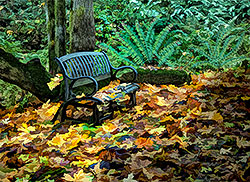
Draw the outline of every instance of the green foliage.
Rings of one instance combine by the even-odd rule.
[[[20,42],[23,48],[28,50],[44,48],[43,47],[46,43],[46,21],[44,9],[44,5],[45,5],[43,0],[30,1],[22,0],[17,1],[8,2],[0,2],[0,6],[4,7],[0,11],[1,20],[0,21],[0,30],[4,30],[5,32],[12,31],[11,34],[15,40]]]
[[[20,58],[21,58],[21,56],[20,52],[22,52],[21,46],[21,42],[20,41],[16,41],[14,37],[12,35],[8,35],[4,32],[0,32],[0,47],[2,48],[6,51],[13,54],[15,57]]]
[[[18,87],[15,85],[7,83],[1,80],[0,81],[0,101],[1,99],[0,105],[1,105],[8,108],[15,105],[19,99],[20,100],[22,97],[22,90]]]
[[[46,28],[46,22],[44,8],[45,4],[44,0],[28,1],[20,0],[18,1],[5,2],[0,2],[0,6],[2,7],[0,11],[1,18],[0,23],[0,30],[4,30],[0,32],[0,47],[6,51],[13,54],[15,57],[20,58],[20,61],[25,63],[29,61],[34,58],[38,58],[41,59],[41,63],[46,66],[47,58],[46,47],[47,43]]]
[[[145,25],[147,24],[142,23],[140,24],[137,20],[135,24],[135,29],[127,25],[123,24],[124,29],[124,33],[120,33],[118,39],[120,46],[118,46],[119,52],[111,46],[103,43],[99,45],[104,48],[108,48],[111,52],[117,56],[119,60],[128,62],[134,65],[154,64],[163,65],[173,66],[171,62],[169,61],[169,57],[173,54],[174,48],[178,45],[179,41],[173,41],[172,38],[167,39],[169,32],[173,25],[171,24],[167,26],[158,34],[155,33],[155,29],[154,27],[158,19],[153,21],[150,26]]]
[[[31,93],[28,93],[17,86],[0,80],[0,105],[1,105],[7,108],[10,108],[16,105],[17,105],[19,110],[21,110],[34,98]]]
[[[159,5],[161,1],[156,1],[150,0],[145,3],[135,0],[117,0],[119,1],[108,0],[106,1],[98,0],[94,2],[95,21],[96,25],[96,34],[98,42],[106,42],[115,35],[117,31],[120,31],[120,27],[122,22],[127,25],[133,26],[136,21],[141,22],[145,20],[151,21],[157,16],[163,13],[167,13],[165,12],[163,7],[162,9]]]
[[[238,24],[249,19],[250,15],[250,1],[246,0],[215,0],[211,1],[207,0],[200,1],[196,0],[179,0],[175,1],[169,1],[169,9],[168,13],[169,13],[171,18],[179,21],[185,24],[188,20],[188,19],[193,21],[197,20],[195,25],[199,27],[204,27],[208,30],[218,30],[221,25],[227,25],[230,21],[234,21]]]
[[[202,60],[191,66],[194,67],[203,65],[206,65],[211,66],[217,69],[228,67],[232,67],[246,59],[246,57],[244,56],[239,56],[236,54],[239,49],[243,39],[245,32],[240,31],[238,31],[242,29],[239,29],[228,27],[224,28],[222,28],[218,33],[215,41],[210,37],[206,38],[200,37],[202,41],[202,46],[198,46],[194,47],[194,49],[197,53],[205,58],[205,60]]]

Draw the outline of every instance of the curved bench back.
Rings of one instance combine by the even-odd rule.
[[[75,52],[77,53],[73,53],[60,57],[61,58],[56,58],[65,76],[69,79],[75,79],[79,78],[83,76],[91,76],[95,78],[104,75],[110,74],[111,70],[111,66],[110,62],[108,58],[104,52]]]

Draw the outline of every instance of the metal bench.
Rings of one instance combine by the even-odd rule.
[[[121,97],[125,94],[123,93],[130,95],[129,106],[133,106],[136,105],[136,92],[139,88],[139,84],[133,83],[137,77],[137,73],[136,69],[130,66],[123,66],[118,68],[114,68],[111,64],[107,55],[103,52],[79,52],[73,53],[55,59],[59,65],[63,75],[65,87],[65,100],[60,107],[54,117],[52,121],[53,123],[58,117],[61,111],[61,124],[66,119],[77,120],[66,116],[66,108],[70,105],[77,107],[84,107],[92,109],[93,111],[92,119],[95,124],[100,124],[100,121],[109,118],[113,116],[114,109],[112,106],[114,103],[114,98],[106,98],[106,101],[110,103],[108,111],[112,113],[108,115],[99,111],[97,106],[103,104],[104,101],[98,98],[94,97],[99,88],[98,85],[98,81],[110,79],[110,81],[117,79],[117,73],[122,70],[127,69],[131,69],[133,73],[133,79],[129,81],[130,83],[125,86],[121,84],[115,89],[122,91],[116,94],[116,98]],[[76,98],[76,95],[73,91],[81,86],[91,84],[92,82],[93,91],[90,93],[85,93],[85,96],[80,98]],[[90,102],[84,104],[78,103],[83,100]]]

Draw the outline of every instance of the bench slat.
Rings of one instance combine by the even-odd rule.
[[[69,60],[69,64],[70,62],[71,64],[72,71],[74,75],[74,79],[75,78],[79,77],[79,75],[77,71],[76,65],[73,61],[73,58]]]
[[[67,76],[71,78],[72,78],[71,68],[70,70],[69,65],[67,62],[65,62],[63,63],[65,71],[64,69],[64,71]]]
[[[79,65],[79,63],[77,59],[77,57],[73,58],[73,59],[77,68],[78,77],[79,76],[84,76],[82,74],[82,70]]]
[[[106,72],[110,72],[110,66],[107,61],[106,59],[105,61],[105,57],[103,56],[104,55],[100,56],[102,60],[103,60],[105,64]]]
[[[76,58],[78,61],[80,67],[81,73],[82,76],[86,76],[86,67],[85,66],[80,58],[81,57],[76,57]]]
[[[97,77],[95,76],[97,76],[96,71],[93,65],[95,63],[92,63],[92,61],[89,56],[83,56],[84,60],[85,60],[85,64],[88,66],[89,70],[89,76]]]

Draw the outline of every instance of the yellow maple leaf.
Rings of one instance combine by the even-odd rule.
[[[117,125],[116,125],[112,123],[105,123],[107,124],[103,124],[102,127],[105,132],[112,132],[116,130],[117,129]]]
[[[29,126],[25,123],[22,123],[22,127],[17,129],[19,130],[17,131],[24,131],[22,132],[29,133],[30,131],[34,131],[37,129],[33,126],[31,126],[27,127]]]
[[[212,116],[211,119],[219,122],[220,124],[223,120],[223,118],[220,113],[215,112]]]
[[[205,72],[204,75],[206,78],[213,77],[214,77],[215,73],[211,72]]]
[[[86,151],[91,154],[96,153],[97,153],[101,150],[106,149],[102,146],[92,146],[94,147],[86,148],[85,149]]]
[[[78,182],[91,182],[93,177],[92,178],[90,173],[84,173],[82,168],[78,173],[74,173],[73,177],[72,177],[68,174],[64,174],[64,178],[63,179],[67,180],[65,181]]]
[[[60,85],[60,83],[63,79],[62,74],[56,74],[56,76],[50,79],[52,80],[48,83],[47,84],[50,90],[53,90],[56,86]]]
[[[157,100],[157,105],[162,106],[169,106],[170,105],[166,100],[164,97],[161,97],[157,96],[158,102]]]
[[[62,139],[64,138],[58,134],[52,139],[53,140],[48,141],[48,143],[51,147],[51,145],[58,146],[62,146],[63,142],[64,143],[66,142]]]
[[[137,113],[135,114],[140,115],[144,115],[145,114],[145,110],[143,110],[142,106],[134,106],[134,108],[135,108]]]
[[[78,161],[74,161],[70,164],[73,165],[75,165],[79,167],[88,167],[93,164],[99,162],[95,159],[91,159],[93,160],[88,159],[82,160],[84,159],[79,159]]]
[[[177,135],[175,135],[168,140],[172,141],[170,140],[178,142],[181,146],[183,148],[187,147],[188,145],[188,143],[187,142],[183,142],[183,140]]]
[[[195,108],[191,110],[191,114],[195,115],[196,116],[200,116],[202,112],[202,110],[200,106],[199,107],[195,107]]]
[[[53,106],[47,110],[46,114],[47,116],[51,116],[51,115],[55,114],[60,106],[60,104],[55,105],[57,106]]]
[[[171,115],[169,116],[168,116],[158,122],[164,122],[171,121],[175,121],[175,117],[174,119]]]
[[[113,99],[118,95],[114,92],[109,95],[108,96]]]
[[[78,142],[79,143],[81,139],[79,138],[80,139],[75,139],[71,140],[71,142],[66,145],[67,149],[68,150],[69,150],[78,146]]]
[[[250,100],[250,97],[249,96],[245,96],[240,98],[245,101],[246,100]]]

